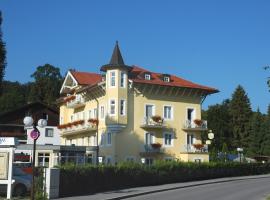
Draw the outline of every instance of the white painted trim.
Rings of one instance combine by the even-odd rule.
[[[120,99],[119,104],[119,112],[120,116],[126,116],[127,115],[126,108],[126,99]],[[123,112],[125,113],[121,114],[121,101],[124,101],[124,105]]]
[[[78,83],[74,77],[69,70],[65,78],[60,90],[60,94],[61,94],[63,90],[66,83],[68,77],[70,76],[75,83],[76,85],[74,87],[78,86]]]
[[[99,113],[100,120],[104,121],[106,116],[105,105],[100,105],[99,110],[100,108],[100,113],[99,111],[100,115]],[[102,113],[101,109],[103,106],[103,116],[102,118]]]
[[[163,135],[163,147],[174,147],[174,133],[170,132],[164,132]],[[166,145],[165,142],[165,134],[170,134],[172,136],[171,139],[171,145]]]
[[[169,105],[164,104],[166,105],[163,105],[163,116],[162,116],[165,121],[173,121],[174,119],[174,107],[173,106],[168,104]],[[171,119],[167,118],[165,118],[165,106],[170,107],[171,107]]]
[[[107,80],[109,81],[108,86],[110,88],[115,88],[119,85],[117,85],[118,83],[117,79],[118,81],[117,70],[108,70],[109,79]],[[111,73],[114,72],[115,74],[115,86],[111,86]]]
[[[153,143],[155,143],[156,139],[155,133],[153,132],[149,132],[145,131],[144,134],[144,145],[146,145],[146,134],[148,133],[153,134]]]
[[[196,119],[196,109],[197,108],[188,106],[187,108],[186,106],[186,114],[184,115],[186,115],[185,119],[188,120],[188,109],[193,109],[194,111],[194,119]]]
[[[117,100],[114,98],[113,98],[109,99],[109,101],[108,112],[109,116],[116,116],[118,112],[117,111],[118,106],[117,105]],[[111,101],[114,100],[115,102],[115,113],[113,114],[111,114]]]
[[[156,107],[155,104],[147,103],[145,103],[144,106],[144,117],[146,117],[146,106],[149,105],[153,106],[153,111],[152,109],[153,113],[153,117],[155,115],[155,111]]]
[[[125,71],[120,71],[120,80],[119,78],[120,85],[119,83],[120,87],[121,88],[126,88],[127,82],[127,75]],[[124,82],[122,87],[121,85],[121,76],[123,72],[124,76]]]

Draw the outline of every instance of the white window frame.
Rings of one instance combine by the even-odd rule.
[[[120,114],[121,116],[125,116],[126,114],[126,100],[124,99],[120,99],[120,103],[119,101],[120,107],[119,105],[120,110]],[[123,113],[121,113],[122,104],[121,104],[123,101]]]
[[[100,119],[103,120],[105,119],[105,107],[106,106],[102,105],[100,107]],[[103,109],[103,110],[102,111],[102,109]]]
[[[164,82],[170,82],[170,77],[166,76],[164,76]]]
[[[172,105],[164,105],[163,108],[163,116],[164,120],[173,120],[174,118],[174,111],[173,113],[174,110]],[[165,115],[165,107],[170,107],[171,109],[171,118],[167,118]]]
[[[186,107],[186,120],[188,120],[188,109],[193,109],[194,111],[193,110],[194,114],[194,119],[196,119],[196,108],[194,107]]]
[[[174,145],[174,134],[170,132],[167,132],[163,133],[163,146],[166,147],[173,147]],[[166,137],[165,136],[167,135],[171,135],[171,144],[170,145],[166,144]]]
[[[112,146],[112,133],[111,132],[107,132],[106,136],[107,134],[107,146]],[[110,138],[109,136],[110,134]],[[111,140],[109,140],[109,139],[110,139]],[[109,142],[110,141],[110,144]]]
[[[61,115],[60,118],[60,125],[64,124],[64,119]]]
[[[54,136],[54,128],[45,128],[45,137],[48,138],[53,138]],[[52,135],[48,135],[48,133],[47,135],[48,131],[52,131]]]
[[[88,110],[88,118],[91,119],[92,117],[92,110],[90,110],[92,109]]]
[[[117,80],[116,82],[117,78],[116,75],[117,77],[117,71],[115,70],[111,71],[109,71],[109,87],[111,88],[115,88],[116,86]],[[112,76],[113,78],[112,74],[114,73],[114,85],[112,85]]]
[[[146,117],[146,106],[151,105],[149,106],[153,106],[153,116],[155,116],[155,112],[156,108],[155,110],[155,104],[147,103],[144,105],[144,117]]]
[[[109,115],[112,116],[116,116],[117,111],[117,107],[115,106],[117,106],[116,99],[110,99],[109,102]],[[114,104],[114,112],[112,115],[111,110],[112,112],[111,107],[111,101],[112,101],[116,102]]]
[[[121,88],[125,88],[126,86],[126,73],[123,71],[121,71],[120,74],[120,86]]]
[[[151,74],[147,73],[145,73],[144,78],[146,80],[151,80]]]
[[[148,145],[146,142],[146,134],[148,134],[148,133],[153,135],[153,140],[151,144],[150,145],[155,143],[156,139],[155,134],[152,132],[145,132],[144,135],[144,145]]]

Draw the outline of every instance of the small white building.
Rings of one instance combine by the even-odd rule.
[[[36,142],[37,145],[60,145],[60,132],[58,128],[54,126],[47,126],[43,128],[39,128],[38,126],[38,129],[40,133],[40,135]],[[27,144],[33,144],[33,140],[30,136],[30,134],[33,129],[27,129]]]

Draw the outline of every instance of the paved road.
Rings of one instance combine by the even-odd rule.
[[[130,198],[127,199],[132,200],[190,200],[248,200],[261,200],[266,198],[266,196],[270,194],[270,177],[265,178],[259,178],[255,179],[241,180],[230,182],[212,184],[192,187],[179,189],[170,191],[157,193],[141,196]]]

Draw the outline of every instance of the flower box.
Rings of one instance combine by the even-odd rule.
[[[98,125],[99,121],[98,119],[94,119],[92,118],[88,120],[88,122],[96,126]]]
[[[202,126],[203,122],[203,120],[197,119],[194,120],[195,125],[199,126],[200,128]]]
[[[151,117],[154,122],[158,123],[162,123],[163,120],[162,120],[161,116],[156,115]]]
[[[193,144],[194,148],[198,150],[200,150],[205,146],[202,144]]]
[[[151,145],[153,149],[157,149],[161,148],[162,145],[159,143],[155,143],[151,144]]]

